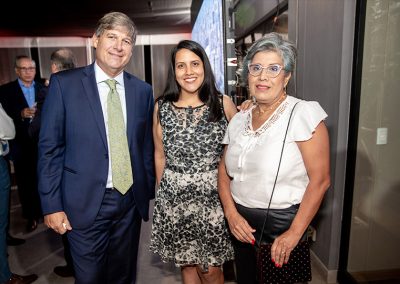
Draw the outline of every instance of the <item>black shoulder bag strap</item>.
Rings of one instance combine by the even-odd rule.
[[[258,243],[259,248],[260,247],[265,227],[268,217],[271,203],[272,199],[274,193],[277,180],[279,172],[283,154],[284,149],[287,135],[291,119],[293,112],[298,102],[293,106],[293,107],[290,114],[286,130],[284,138],[281,152],[276,175],[274,182],[272,191],[268,206],[266,216],[264,220],[263,225]]]

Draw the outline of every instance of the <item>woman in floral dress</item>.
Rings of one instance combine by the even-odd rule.
[[[233,249],[218,194],[217,185],[218,166],[223,150],[222,140],[229,121],[236,112],[236,108],[230,98],[219,93],[215,85],[215,79],[205,51],[198,43],[188,40],[183,40],[171,51],[171,60],[168,73],[167,85],[162,95],[157,101],[154,114],[153,131],[155,147],[155,159],[157,182],[159,186],[155,203],[150,250],[160,255],[163,262],[171,261],[181,268],[183,283],[223,283],[222,263],[233,259]]]

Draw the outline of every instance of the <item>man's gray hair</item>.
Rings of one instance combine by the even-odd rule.
[[[19,64],[22,59],[24,59],[31,60],[33,64],[34,67],[36,67],[36,64],[34,60],[30,57],[26,55],[19,55],[15,57],[14,67],[16,68],[20,67]]]
[[[106,14],[98,21],[97,26],[95,30],[95,34],[98,38],[99,37],[107,30],[115,29],[115,28],[119,27],[123,27],[127,29],[128,33],[132,40],[133,45],[135,44],[136,40],[137,33],[137,29],[134,23],[126,14],[119,12],[111,12]]]

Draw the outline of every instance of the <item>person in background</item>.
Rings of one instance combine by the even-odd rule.
[[[233,259],[233,249],[218,195],[217,184],[217,168],[223,149],[222,141],[228,122],[236,113],[236,108],[230,98],[221,94],[217,89],[209,60],[203,48],[195,41],[183,40],[171,52],[167,83],[164,93],[158,98],[153,117],[153,132],[155,147],[156,178],[159,185],[154,210],[150,250],[160,255],[163,261],[171,261],[181,268],[183,283],[224,283],[224,276],[221,268],[224,262]]]
[[[76,67],[76,61],[75,57],[73,53],[70,49],[66,48],[60,48],[52,52],[50,56],[50,65],[51,73],[53,74],[60,71],[72,69]],[[36,141],[38,141],[39,134],[41,122],[41,113],[44,101],[48,93],[48,86],[46,85],[39,91],[38,95],[35,115],[31,122],[28,130],[30,137]]]
[[[13,139],[15,135],[15,128],[12,120],[6,113],[0,103],[0,283],[11,284],[26,284],[34,282],[39,277],[35,274],[23,276],[11,273],[8,262],[7,247],[6,240],[9,209],[10,179],[7,162],[4,157],[9,152],[8,144],[8,140]]]
[[[15,64],[15,71],[17,75],[17,80],[5,84],[0,87],[0,101],[8,115],[12,118],[16,129],[16,138],[10,141],[10,153],[14,166],[19,195],[24,219],[27,219],[26,230],[28,233],[35,230],[42,215],[37,185],[37,142],[29,136],[29,127],[36,113],[36,106],[39,92],[43,86],[34,80],[36,72],[36,65],[34,60],[27,56],[24,55],[16,57]]]
[[[76,59],[71,49],[65,48],[60,48],[52,52],[50,59],[51,64],[50,67],[52,74],[62,71],[72,69],[76,67]],[[66,262],[66,266],[56,266],[53,271],[58,275],[62,277],[71,277],[74,275],[73,264],[69,243],[66,234],[62,234],[62,241],[64,249],[64,257]],[[44,87],[39,93],[38,97],[37,106],[37,110],[33,119],[30,125],[29,132],[30,135],[33,139],[38,140],[41,121],[41,113],[43,104],[48,93],[48,88]]]
[[[235,238],[234,244],[237,278],[239,284],[257,283],[256,248],[258,244],[275,180],[286,129],[292,109],[295,108],[291,118],[275,189],[270,208],[282,211],[283,218],[273,223],[270,217],[263,235],[263,241],[273,243],[271,250],[272,259],[277,267],[283,267],[288,261],[292,250],[303,237],[306,230],[315,215],[330,184],[329,155],[329,143],[328,132],[324,122],[327,115],[318,103],[301,100],[286,94],[286,87],[294,69],[297,52],[295,46],[275,33],[270,33],[253,43],[244,59],[242,75],[249,89],[250,95],[254,97],[257,103],[250,111],[238,113],[230,123],[223,142],[227,145],[219,167],[219,193],[230,229]]]
[[[138,246],[142,219],[147,221],[149,217],[149,202],[154,196],[155,185],[154,162],[154,148],[152,136],[152,118],[154,103],[151,86],[123,70],[131,58],[136,36],[137,30],[132,20],[125,14],[118,12],[111,12],[104,15],[99,21],[92,39],[95,50],[95,62],[88,66],[56,73],[51,75],[48,94],[43,105],[41,127],[39,137],[39,161],[38,165],[39,187],[45,224],[59,234],[67,234],[73,260],[76,283],[135,283]]]

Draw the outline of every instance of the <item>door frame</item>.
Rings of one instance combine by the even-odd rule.
[[[350,105],[349,124],[349,131],[347,151],[346,173],[344,195],[342,228],[341,233],[340,252],[339,257],[338,282],[348,284],[357,282],[347,270],[350,238],[354,187],[357,152],[358,133],[361,91],[363,55],[367,0],[357,0],[356,5],[356,13],[354,41],[352,80]]]

